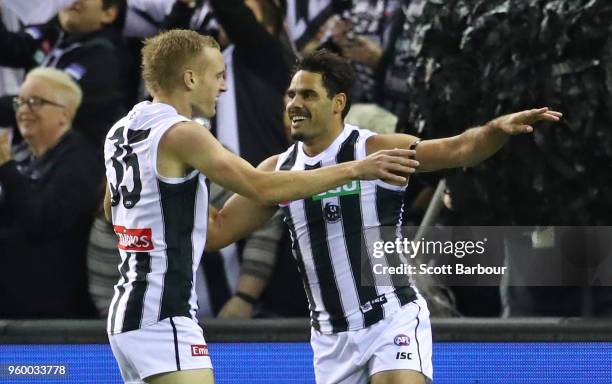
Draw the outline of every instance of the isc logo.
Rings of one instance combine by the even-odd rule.
[[[402,334],[398,334],[400,335],[395,336],[394,340],[394,344],[398,346],[406,346],[410,345],[410,338],[406,335]]]
[[[412,353],[406,352],[397,352],[396,357],[396,359],[403,359],[412,360]]]
[[[191,345],[191,350],[192,356],[209,356],[208,348],[207,345]]]
[[[380,307],[387,302],[386,296],[384,294],[379,296],[374,299],[367,302],[360,307],[361,311],[364,313],[371,310],[375,307]]]

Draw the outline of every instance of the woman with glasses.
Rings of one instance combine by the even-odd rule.
[[[87,237],[95,209],[100,197],[103,169],[90,143],[70,128],[82,98],[81,88],[64,71],[48,68],[38,68],[28,74],[13,102],[18,129],[24,140],[11,150],[6,133],[0,133],[0,182],[2,189],[0,202],[0,290],[6,294],[0,296],[0,318],[69,318],[94,316],[94,310],[87,293],[85,265],[85,253]]]

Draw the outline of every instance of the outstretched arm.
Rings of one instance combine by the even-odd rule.
[[[209,215],[208,229],[206,249],[209,251],[215,251],[228,245],[249,235],[254,231],[264,226],[279,208],[274,205],[266,205],[254,200],[250,200],[242,196],[235,194],[228,200],[220,210],[215,210],[211,208]],[[265,171],[274,171],[278,156],[274,156],[265,160],[258,166],[258,170]]]
[[[392,183],[401,184],[406,183],[406,178],[398,175],[414,172],[414,161],[407,158],[413,153],[407,150],[390,150],[378,152],[361,161],[348,162],[312,171],[289,171],[271,172],[253,168],[249,163],[227,150],[205,129],[197,123],[185,122],[177,124],[165,133],[160,143],[159,151],[163,158],[177,160],[189,167],[199,170],[216,183],[227,189],[251,199],[257,200],[265,205],[271,205],[284,201],[305,198],[356,179],[385,179]]]
[[[459,135],[441,139],[425,140],[420,143],[416,152],[416,158],[420,163],[418,171],[431,171],[448,168],[473,166],[495,154],[508,140],[510,136],[533,132],[533,124],[539,121],[558,121],[563,114],[544,108],[539,108],[501,116],[482,126],[469,129]],[[416,137],[404,134],[375,135],[367,141],[368,153],[387,148],[408,148],[418,140]]]

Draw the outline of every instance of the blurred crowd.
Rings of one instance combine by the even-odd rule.
[[[509,280],[497,287],[447,287],[429,290],[433,316],[602,316],[612,313],[612,290],[606,286],[543,287],[521,286],[521,269],[547,266],[513,264],[513,254],[530,255],[536,260],[562,246],[562,234],[550,235],[552,226],[583,226],[575,253],[583,252],[594,241],[603,243],[595,252],[609,257],[609,244],[586,226],[610,226],[612,210],[612,89],[612,3],[604,0],[162,0],[0,0],[0,314],[0,318],[93,318],[105,316],[119,276],[117,242],[112,226],[104,220],[101,206],[105,184],[101,148],[107,130],[136,103],[148,97],[140,77],[140,50],[143,40],[164,29],[183,28],[214,36],[222,47],[227,69],[227,92],[220,97],[214,120],[199,119],[225,146],[254,165],[290,146],[283,103],[295,58],[323,47],[334,51],[352,61],[357,77],[347,122],[382,133],[404,132],[426,139],[454,135],[503,113],[545,105],[565,113],[562,122],[514,139],[493,158],[473,168],[412,178],[405,196],[404,225],[433,225],[528,226],[534,230],[523,237],[501,235],[494,242],[510,271]],[[240,242],[203,257],[196,285],[200,307],[199,317],[307,317],[308,307],[291,252],[290,240],[283,221],[276,215],[266,227]],[[213,185],[210,204],[220,207],[230,194]],[[441,205],[437,217],[424,216],[428,206]],[[434,193],[444,178],[444,199]],[[239,290],[253,296],[247,299],[233,295]]]

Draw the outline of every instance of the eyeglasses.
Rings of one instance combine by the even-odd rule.
[[[14,97],[12,101],[14,111],[17,111],[21,106],[25,104],[32,111],[39,109],[46,104],[53,106],[64,108],[65,106],[49,100],[39,97],[34,96],[26,99],[23,99],[19,97]]]

